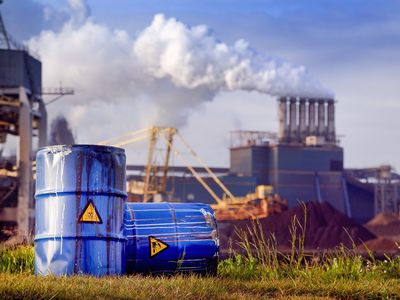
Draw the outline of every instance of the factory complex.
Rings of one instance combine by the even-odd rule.
[[[380,213],[398,214],[400,207],[400,175],[394,172],[391,166],[386,165],[362,169],[345,169],[344,164],[344,149],[340,146],[335,129],[335,99],[319,99],[307,98],[292,95],[278,97],[279,133],[259,131],[231,131],[230,164],[228,168],[210,167],[211,174],[200,167],[176,166],[168,166],[169,160],[157,169],[151,167],[151,160],[144,166],[127,165],[127,183],[128,201],[145,201],[196,202],[216,204],[218,198],[222,203],[252,194],[252,201],[276,196],[285,201],[288,209],[298,206],[300,202],[327,203],[349,218],[361,224],[366,223]],[[47,146],[47,119],[46,104],[43,99],[44,95],[61,96],[74,93],[70,89],[60,88],[43,89],[42,84],[42,68],[40,60],[28,50],[9,39],[5,30],[2,31],[3,41],[0,52],[0,143],[6,144],[8,135],[19,136],[19,143],[16,155],[12,157],[0,157],[0,228],[10,231],[15,230],[20,235],[28,237],[32,234],[35,222],[34,217],[34,188],[35,152],[38,148]],[[163,189],[150,194],[150,187],[155,182]],[[171,130],[171,139],[166,141],[168,146],[173,143]],[[7,237],[3,230],[0,235],[3,240]],[[136,191],[143,188],[140,182],[144,183],[144,189],[141,193]],[[210,195],[210,190],[216,194]]]

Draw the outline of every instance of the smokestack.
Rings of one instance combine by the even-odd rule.
[[[308,135],[316,135],[316,104],[314,99],[309,99],[309,103],[308,108],[309,112],[308,117],[309,117],[308,122]]]
[[[307,134],[306,125],[306,99],[302,98],[300,98],[299,105],[299,135],[302,142],[303,140]]]
[[[278,137],[281,142],[286,140],[287,134],[287,100],[285,97],[281,97],[279,100],[279,130]]]
[[[333,99],[329,99],[328,102],[328,140],[331,142],[335,143],[336,139],[335,130],[335,114],[334,101]]]
[[[320,136],[324,136],[326,135],[325,118],[325,101],[323,100],[319,100],[318,103],[318,135]]]
[[[290,139],[292,142],[297,140],[297,134],[298,130],[297,121],[297,107],[296,98],[290,98],[290,116],[289,125],[290,135]]]
[[[75,140],[67,120],[64,116],[60,115],[57,118],[52,121],[51,127],[51,131],[49,145],[70,145],[75,144]]]

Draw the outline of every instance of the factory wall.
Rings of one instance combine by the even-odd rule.
[[[343,193],[342,179],[343,161],[343,149],[339,147],[318,147],[300,146],[285,144],[278,145],[252,146],[231,149],[231,172],[237,175],[252,176],[257,177],[257,184],[269,184],[286,199],[288,199],[290,208],[297,205],[299,201],[326,201],[330,203],[339,210],[345,211],[345,201]]]
[[[339,147],[325,147],[295,146],[282,144],[280,145],[275,145],[270,147],[270,161],[274,163],[270,165],[270,169],[274,170],[297,171],[311,171],[315,172],[334,171],[343,171],[343,149]]]
[[[362,184],[351,179],[352,178],[347,178],[346,182],[350,200],[350,205],[353,217],[356,221],[362,224],[367,222],[374,217],[374,186],[371,184]]]
[[[250,147],[231,148],[231,152],[230,161],[231,159],[230,169],[231,173],[241,176],[253,176],[257,177],[257,184],[267,184],[269,180],[268,180],[270,164],[269,148],[265,146],[252,146]]]
[[[283,145],[271,146],[271,160],[273,163],[270,167],[270,183],[281,196],[287,199],[290,207],[297,205],[299,200],[304,201],[325,201],[329,203],[338,210],[351,217],[360,223],[364,223],[373,217],[374,213],[374,195],[372,185],[366,185],[361,188],[356,185],[354,181],[344,176],[343,169],[343,149],[339,147],[314,147]]]
[[[193,176],[189,176],[187,177],[169,177],[167,188],[167,190],[173,190],[174,192],[172,199],[179,202],[199,202],[212,204],[217,202],[212,197],[200,184]],[[241,177],[235,176],[224,176],[220,178],[232,193],[236,196],[244,196],[255,191],[255,187],[257,186],[257,178],[250,176]],[[223,193],[219,186],[210,178],[203,178],[205,181],[219,197],[223,197]]]
[[[287,199],[290,207],[298,205],[299,201],[318,201],[316,202],[326,201],[342,212],[346,212],[342,183],[343,156],[343,152],[342,148],[336,147],[316,147],[298,146],[283,144],[270,146],[269,154],[271,163],[269,167],[269,182],[282,197]]]

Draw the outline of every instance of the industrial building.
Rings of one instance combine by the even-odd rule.
[[[282,97],[278,100],[279,134],[259,131],[236,131],[231,133],[230,168],[211,168],[235,196],[244,196],[255,191],[257,186],[264,185],[272,186],[275,192],[288,201],[289,207],[294,207],[301,201],[327,202],[343,213],[361,223],[365,223],[379,212],[389,212],[398,213],[400,206],[400,176],[392,171],[389,166],[365,169],[344,169],[344,151],[337,140],[335,128],[335,101],[331,99],[309,99],[290,97]],[[214,200],[187,169],[182,167],[171,167],[167,186],[169,191],[168,198],[173,201],[214,203]],[[128,166],[128,186],[140,180],[144,166]],[[222,198],[224,193],[206,172],[201,173],[201,168],[196,168],[204,181]]]
[[[359,222],[364,223],[380,212],[399,212],[400,204],[400,175],[394,173],[390,166],[361,169],[344,169],[344,152],[337,139],[335,127],[335,101],[331,99],[310,99],[295,97],[282,97],[278,99],[279,134],[259,131],[237,131],[231,133],[230,164],[229,168],[210,168],[235,196],[245,196],[250,193],[254,193],[259,186],[271,186],[273,191],[288,201],[289,208],[295,206],[301,201],[327,202],[340,211]],[[43,100],[43,95],[48,94],[60,96],[73,93],[72,89],[42,89],[42,69],[40,60],[26,48],[15,42],[6,31],[0,15],[0,144],[6,143],[8,135],[18,136],[18,147],[14,156],[4,157],[0,154],[0,229],[16,229],[19,235],[26,238],[32,233],[34,222],[34,159],[36,148],[47,145],[47,121],[46,104]],[[214,203],[214,199],[187,167],[169,167],[167,180],[163,182],[167,192],[164,199],[172,201]],[[127,166],[128,179],[127,186],[129,193],[138,188],[136,182],[142,181],[149,166]],[[222,199],[226,193],[202,168],[194,167],[204,182]],[[163,174],[155,172],[156,176],[166,176],[165,168]],[[0,231],[0,239],[4,239],[3,231]]]

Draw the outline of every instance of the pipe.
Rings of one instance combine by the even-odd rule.
[[[279,109],[278,113],[279,121],[279,128],[278,137],[281,142],[286,140],[287,130],[287,100],[285,97],[281,97],[279,100]]]
[[[290,142],[297,141],[298,134],[297,117],[297,107],[296,98],[290,98],[290,108],[289,106],[290,112],[289,128],[290,132]]]
[[[309,103],[308,108],[309,112],[308,117],[308,135],[313,136],[311,135],[316,135],[316,103],[315,99],[309,99]]]
[[[344,199],[344,204],[345,210],[347,217],[352,218],[352,214],[351,209],[348,192],[347,185],[346,181],[344,176],[343,175],[341,179],[343,195]]]
[[[318,103],[318,135],[321,136],[326,136],[325,117],[325,101],[323,100],[319,100]]]
[[[303,141],[307,134],[306,123],[306,99],[302,98],[301,98],[299,102],[299,136],[301,140],[302,141]]]
[[[335,130],[335,113],[334,100],[329,98],[328,103],[328,141],[335,143],[336,139]]]
[[[18,167],[19,179],[18,202],[17,213],[18,229],[18,233],[22,238],[26,239],[30,236],[29,219],[29,206],[32,195],[33,184],[31,153],[32,151],[32,121],[31,104],[28,98],[28,96],[24,87],[19,87],[19,99],[21,103],[19,114],[19,134],[20,138],[19,145]]]
[[[39,133],[38,146],[40,147],[44,147],[48,145],[47,138],[47,112],[46,107],[42,99],[41,99],[39,103],[40,120],[39,123]]]
[[[315,178],[314,176],[315,182],[315,186],[316,190],[317,198],[318,203],[322,203],[323,202],[322,198],[321,193],[320,181],[318,172],[315,172]]]

